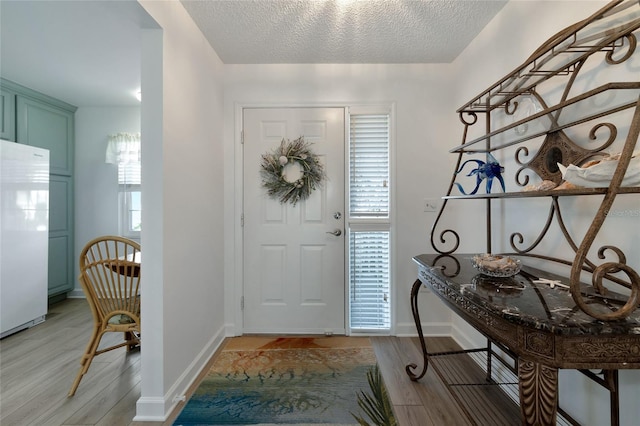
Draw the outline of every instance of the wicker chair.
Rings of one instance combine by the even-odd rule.
[[[95,356],[124,346],[128,352],[140,344],[140,245],[134,241],[116,236],[103,236],[90,241],[83,249],[80,256],[80,281],[93,315],[93,333],[80,362],[81,366],[68,395],[73,397],[82,378],[88,370]],[[124,342],[101,349],[98,348],[103,335],[109,332],[124,332]]]

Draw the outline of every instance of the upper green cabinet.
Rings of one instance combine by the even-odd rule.
[[[48,294],[51,301],[65,297],[67,292],[72,291],[74,287],[74,270],[76,263],[74,259],[74,189],[73,185],[74,137],[75,128],[74,119],[76,107],[51,97],[6,80],[0,79],[2,114],[2,138],[33,146],[48,149],[50,154],[49,219],[49,253]]]
[[[73,175],[73,144],[74,122],[74,112],[66,110],[52,104],[28,97],[17,95],[16,99],[17,111],[17,142],[50,150],[50,173],[69,176]]]
[[[15,108],[16,96],[14,92],[2,88],[0,91],[0,138],[6,140],[15,141]]]

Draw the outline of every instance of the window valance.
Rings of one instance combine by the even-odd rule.
[[[141,150],[140,133],[116,133],[118,134],[109,135],[106,152],[106,163],[115,164],[140,163],[140,154]]]

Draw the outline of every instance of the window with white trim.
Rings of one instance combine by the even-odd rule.
[[[106,153],[106,162],[117,165],[118,179],[119,231],[121,235],[132,238],[139,238],[141,229],[141,158],[140,154],[141,148],[140,133],[119,133],[109,136]]]
[[[141,222],[141,171],[140,162],[135,163],[122,163],[118,165],[119,205],[121,234],[128,237],[139,237],[142,225]]]
[[[349,307],[350,329],[355,332],[389,332],[391,325],[391,310],[390,277],[391,264],[390,243],[391,239],[390,204],[390,111],[389,107],[379,108],[368,107],[364,108],[350,108],[349,127],[349,205],[348,218],[349,240]]]

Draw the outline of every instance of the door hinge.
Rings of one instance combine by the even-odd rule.
[[[241,131],[240,134],[240,140],[241,144],[244,144],[244,131]]]
[[[244,310],[244,296],[241,297],[240,306],[241,310]]]
[[[242,213],[240,218],[241,226],[242,227],[244,227],[244,214]]]

